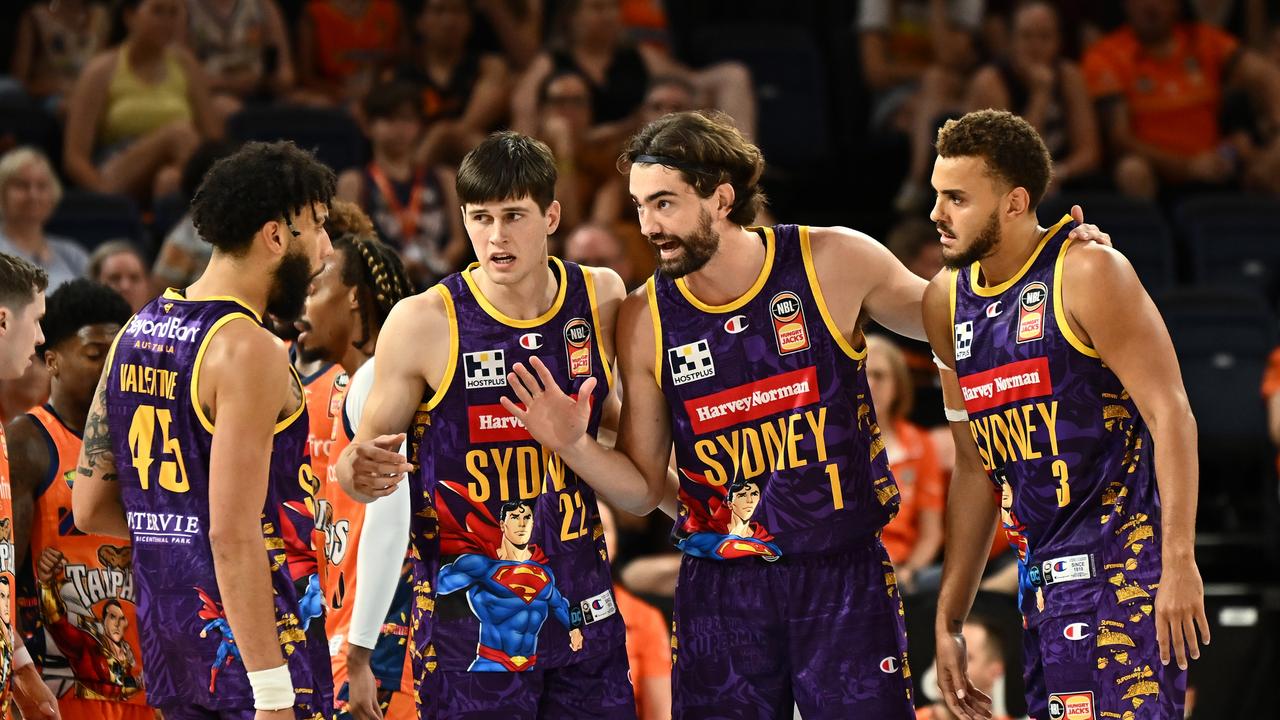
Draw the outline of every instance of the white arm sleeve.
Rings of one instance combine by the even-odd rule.
[[[375,646],[399,582],[402,565],[408,544],[411,512],[408,482],[403,479],[392,494],[378,499],[365,506],[365,518],[360,536],[354,539],[358,546],[354,603],[348,637],[349,644],[371,649]],[[370,358],[352,377],[344,405],[343,413],[354,433],[372,384],[374,359]],[[403,445],[400,452],[407,452]]]

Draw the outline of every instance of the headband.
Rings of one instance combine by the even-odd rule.
[[[700,165],[683,161],[667,156],[659,155],[641,154],[632,159],[632,163],[657,164],[681,170],[692,173],[707,173],[707,169]]]

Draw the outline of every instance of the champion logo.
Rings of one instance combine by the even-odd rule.
[[[1054,563],[1052,567],[1053,572],[1060,573],[1066,571],[1068,564],[1065,560],[1061,560]]]
[[[1001,301],[997,300],[986,307],[985,312],[985,316],[988,318],[994,318],[1000,315],[1002,311]]]
[[[519,340],[521,347],[531,350],[535,350],[540,349],[543,345],[542,335],[539,333],[527,333],[522,335]]]
[[[1063,631],[1063,635],[1067,640],[1078,641],[1090,637],[1089,627],[1088,624],[1081,622],[1073,623],[1066,626]]]
[[[881,660],[879,667],[882,672],[888,674],[897,672],[900,667],[898,658],[890,656]]]
[[[735,315],[727,320],[724,324],[725,331],[730,334],[736,334],[740,333],[750,325],[745,315]]]

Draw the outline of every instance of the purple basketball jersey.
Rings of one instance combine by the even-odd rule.
[[[597,378],[588,432],[595,434],[612,379],[606,358],[602,354],[593,282],[587,269],[551,258],[560,290],[550,310],[527,322],[506,317],[484,298],[471,275],[472,268],[447,278],[432,290],[443,297],[451,322],[451,360],[441,387],[424,399],[414,424],[410,454],[419,467],[411,476],[413,512],[411,554],[416,598],[412,618],[416,677],[422,682],[424,670],[502,672],[551,669],[604,657],[623,644],[625,630],[613,602],[610,575],[594,492],[559,457],[544,450],[498,401],[502,396],[514,398],[506,377],[516,363],[538,356],[568,395],[575,395],[588,377]]]
[[[202,354],[216,331],[232,320],[243,319],[262,324],[256,313],[234,299],[189,301],[172,289],[140,310],[118,337],[108,366],[107,415],[133,548],[134,577],[138,587],[138,615],[148,701],[155,706],[198,705],[209,709],[230,710],[253,707],[253,695],[221,602],[208,535],[209,509],[209,467],[213,428],[195,393]],[[270,563],[279,641],[291,673],[298,705],[327,713],[333,694],[327,643],[307,640],[298,617],[298,596],[289,573],[281,529],[290,506],[304,510],[308,499],[304,481],[310,474],[306,443],[308,426],[304,403],[297,413],[276,425],[262,525],[266,557]]]
[[[887,462],[865,374],[865,349],[855,349],[839,333],[823,300],[812,263],[808,227],[781,225],[758,230],[768,251],[760,276],[744,296],[718,308],[701,302],[679,281],[657,274],[647,284],[658,349],[657,380],[668,402],[680,479],[680,511],[672,534],[676,545],[689,555],[717,560],[756,557],[771,561],[787,554],[820,553],[869,542],[898,510],[898,491]]]
[[[1094,351],[1073,333],[1063,313],[1061,273],[1074,222],[1065,216],[1044,238],[1018,274],[995,288],[982,285],[979,263],[953,272],[951,297],[956,365],[973,436],[1001,503],[1003,523],[1023,563],[1022,610],[1031,619],[1048,607],[1051,615],[1072,610],[1066,605],[1096,606],[1096,597],[1077,590],[1097,583],[1054,583],[1054,577],[1107,578],[1118,601],[1149,614],[1160,568],[1160,509],[1148,428],[1119,380]],[[1046,561],[1086,556],[1073,562],[1044,567]]]

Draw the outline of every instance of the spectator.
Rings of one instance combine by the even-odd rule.
[[[476,44],[485,50],[502,53],[512,71],[523,72],[542,49],[544,22],[544,0],[471,0],[478,26],[478,35],[483,35],[485,40]]]
[[[882,439],[900,493],[900,509],[883,531],[882,540],[893,564],[899,585],[906,592],[916,591],[916,573],[936,563],[943,540],[943,510],[945,502],[945,481],[939,468],[936,452],[927,433],[907,420],[913,399],[910,374],[903,353],[888,339],[874,335],[867,337],[866,371]]]
[[[639,720],[669,720],[671,716],[671,652],[666,620],[659,610],[637,597],[616,581],[613,587],[616,603],[626,628],[626,646]],[[600,521],[604,531],[607,553],[611,562],[616,555],[617,533],[612,510],[604,502],[598,502]]]
[[[697,93],[693,84],[683,77],[671,75],[666,75],[653,78],[646,93],[643,108],[642,124],[646,124],[668,114],[696,109],[695,100]]]
[[[651,77],[673,75],[685,78],[713,101],[707,104],[726,111],[745,135],[754,135],[756,122],[754,93],[748,71],[738,63],[721,63],[695,73],[652,46],[637,46],[626,41],[618,0],[569,0],[563,7],[557,22],[557,38],[552,49],[539,55],[520,79],[513,98],[513,127],[519,131],[536,135],[539,98],[548,78],[557,73],[576,72],[587,80],[594,125],[586,141],[603,143],[616,156],[617,144],[639,127],[641,106]]]
[[[934,223],[921,217],[905,219],[892,228],[886,241],[887,248],[912,272],[922,278],[930,281],[943,267],[942,247],[939,234]]]
[[[1280,347],[1272,352],[1263,378],[1262,393],[1267,405],[1267,412],[1269,432],[1273,444],[1280,449]],[[1280,469],[1280,455],[1277,455],[1277,468]]]
[[[1020,6],[1014,14],[1009,57],[980,68],[968,86],[967,111],[989,108],[1010,110],[1022,116],[1038,130],[1054,160],[1053,188],[1057,189],[1070,180],[1095,172],[1100,162],[1100,143],[1094,111],[1083,76],[1076,64],[1062,56],[1059,18],[1051,3],[1038,0]]]
[[[32,4],[20,18],[10,69],[12,75],[22,84],[29,95],[43,102],[47,110],[60,116],[64,114],[66,101],[79,75],[91,58],[105,48],[110,30],[110,18],[106,8],[91,0],[60,0],[60,2]]]
[[[422,109],[416,88],[400,80],[376,86],[363,101],[363,114],[374,157],[364,169],[349,169],[339,177],[337,198],[358,204],[372,219],[380,237],[399,252],[411,277],[420,285],[429,284],[459,268],[471,249],[461,222],[453,172],[442,167],[430,167],[414,161],[414,152],[422,133]]]
[[[506,65],[500,55],[480,52],[470,46],[473,19],[466,0],[426,0],[415,26],[419,40],[413,62],[398,73],[399,77],[416,83],[421,90],[424,122],[427,129],[418,158],[428,165],[443,162],[454,165],[508,114],[510,82]]]
[[[570,234],[565,244],[564,257],[568,260],[584,265],[610,268],[619,274],[628,290],[634,289],[639,279],[632,276],[631,265],[624,243],[607,227],[593,224],[586,224],[580,226]]]
[[[138,248],[129,240],[111,240],[97,247],[89,259],[89,278],[114,290],[126,300],[134,312],[138,311],[157,294],[152,288],[146,269],[146,262]]]
[[[46,235],[44,228],[61,199],[62,188],[47,158],[38,151],[27,146],[10,151],[0,158],[0,251],[27,259],[43,268],[49,276],[48,286],[51,291],[63,283],[84,276],[88,260],[86,251],[73,240]]]
[[[318,104],[335,105],[355,104],[369,92],[377,78],[384,72],[392,70],[407,53],[408,45],[400,8],[394,0],[309,0],[301,19],[298,36],[299,51],[299,75],[304,91],[297,99]]]
[[[200,276],[208,262],[212,251],[212,246],[201,239],[194,226],[189,210],[174,226],[164,240],[152,269],[152,285],[158,292],[168,288],[184,288]],[[179,190],[185,202],[189,204],[205,175],[216,161],[231,154],[238,146],[229,140],[216,140],[202,143],[188,160],[183,169]]]
[[[997,698],[996,687],[1005,675],[1004,657],[1001,639],[991,622],[972,614],[962,626],[962,633],[965,639],[969,680],[974,688],[991,698]],[[917,709],[917,720],[957,720],[943,701]],[[991,720],[1009,720],[1008,715],[996,714]]]
[[[189,13],[187,43],[207,74],[215,108],[224,119],[240,109],[246,101],[283,94],[293,88],[295,81],[293,62],[284,18],[275,0],[187,0]]]
[[[202,70],[188,50],[174,42],[184,24],[182,0],[123,0],[120,11],[126,34],[123,43],[92,59],[82,74],[69,100],[64,152],[65,172],[78,185],[98,192],[127,194],[143,199],[171,192],[177,188],[181,166],[203,137],[214,137],[222,132],[215,121],[208,89]]]
[[[1240,183],[1249,188],[1280,194],[1280,87],[1280,70],[1262,56],[1241,46],[1236,38],[1204,23],[1180,20],[1178,0],[1126,0],[1127,25],[1098,41],[1085,53],[1084,68],[1090,91],[1100,105],[1102,122],[1112,147],[1120,154],[1113,170],[1120,191],[1132,197],[1155,198],[1161,186],[1222,186]],[[1225,94],[1232,89],[1246,91],[1254,99],[1267,139],[1257,144],[1245,128],[1224,128],[1220,123]]]

